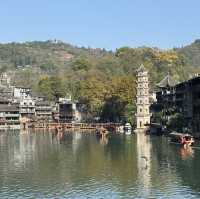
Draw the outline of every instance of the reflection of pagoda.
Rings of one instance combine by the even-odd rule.
[[[148,73],[148,72],[144,67],[142,64],[139,69],[137,71],[137,112],[136,116],[137,122],[137,130],[142,130],[146,128],[145,124],[150,124],[150,118],[149,105],[150,107],[149,98],[150,98],[149,91]]]
[[[139,186],[144,188],[144,192],[141,194],[144,194],[144,198],[149,198],[151,187],[151,172],[150,174],[151,168],[151,146],[150,137],[145,135],[144,133],[139,133],[135,136],[137,136],[137,160],[138,174],[138,178]]]

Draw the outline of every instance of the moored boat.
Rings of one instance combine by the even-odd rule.
[[[124,130],[125,134],[129,135],[130,134],[132,133],[132,128],[130,123],[126,123],[124,126]]]
[[[182,145],[183,146],[192,146],[194,143],[194,139],[192,135],[188,134],[179,133],[175,132],[170,133],[169,135],[171,138],[171,142],[174,142]]]

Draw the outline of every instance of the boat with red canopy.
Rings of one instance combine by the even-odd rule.
[[[171,138],[171,142],[174,142],[182,145],[183,146],[192,146],[194,143],[194,139],[192,135],[188,134],[179,133],[175,132],[170,133],[169,135]]]

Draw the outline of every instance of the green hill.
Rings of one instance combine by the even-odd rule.
[[[142,63],[149,71],[151,88],[153,89],[157,83],[169,72],[178,81],[182,81],[189,78],[192,75],[200,70],[200,40],[196,40],[194,43],[185,47],[168,50],[161,50],[157,48],[142,47],[136,48],[123,47],[118,49],[114,52],[108,51],[104,49],[96,49],[73,46],[60,41],[48,41],[42,42],[38,41],[22,43],[18,43],[0,44],[0,68],[1,72],[6,71],[12,76],[12,80],[15,85],[30,86],[33,90],[46,96],[51,100],[70,93],[74,99],[76,99],[87,104],[89,117],[99,116],[103,115],[104,120],[120,121],[125,120],[131,116],[128,114],[134,111],[135,87],[135,71]],[[109,110],[105,106],[110,108],[111,115],[104,113]]]
[[[177,52],[185,56],[186,62],[190,65],[194,67],[200,67],[200,39],[199,39],[195,41],[191,44],[181,48],[176,49]]]

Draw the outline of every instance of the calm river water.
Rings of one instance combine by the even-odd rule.
[[[110,135],[108,139],[100,140],[94,134],[84,133],[68,133],[60,136],[46,132],[28,133],[8,132],[6,133],[0,133],[0,198],[103,198],[200,198],[200,148],[197,147],[190,150],[181,149],[178,145],[172,144],[164,137],[152,137],[141,135],[133,135],[129,136],[119,135]]]

